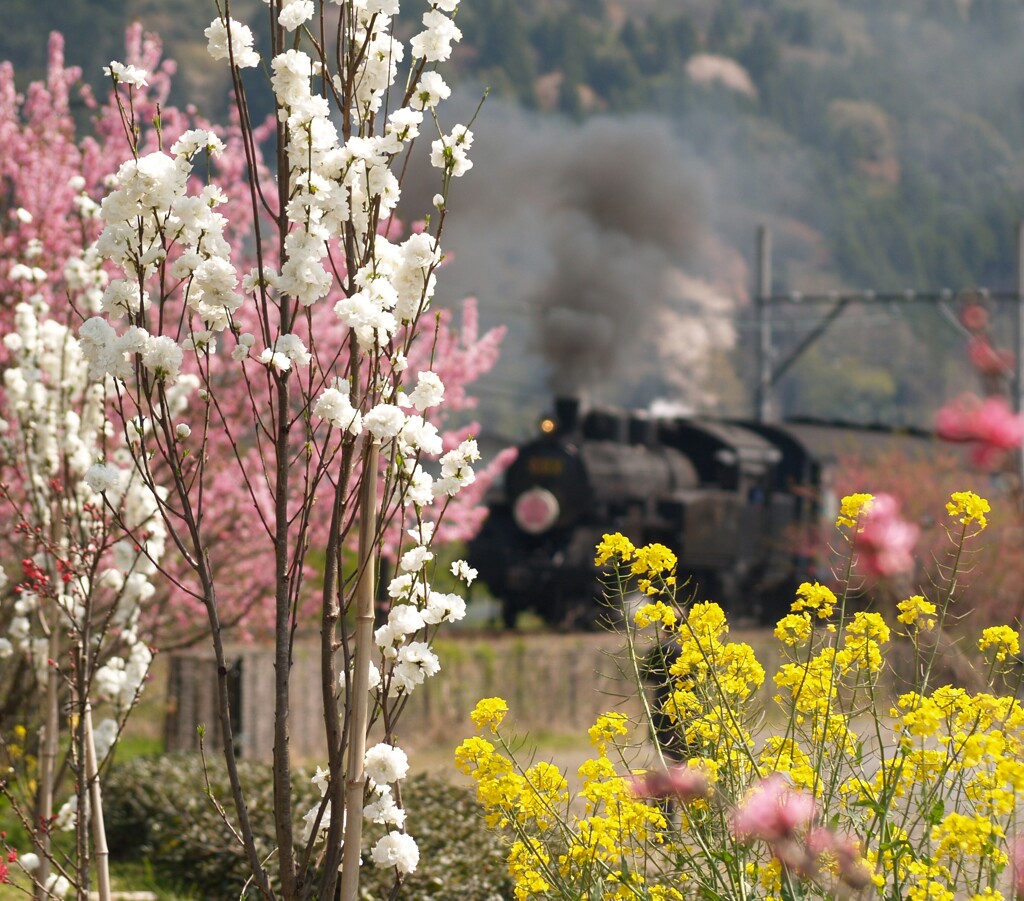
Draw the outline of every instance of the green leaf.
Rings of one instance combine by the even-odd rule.
[[[940,798],[932,806],[925,816],[925,822],[929,825],[934,826],[941,822],[945,811],[945,805],[944,800]]]

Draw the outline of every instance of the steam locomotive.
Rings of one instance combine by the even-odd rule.
[[[912,442],[922,445],[930,439],[925,433],[807,422],[764,423],[695,417],[659,417],[612,409],[583,409],[577,398],[556,399],[554,415],[542,419],[539,435],[519,448],[517,458],[505,473],[504,488],[489,498],[489,516],[469,549],[469,562],[501,603],[504,622],[511,628],[522,610],[532,610],[553,626],[581,626],[593,621],[600,612],[598,574],[593,564],[595,547],[605,532],[620,531],[636,544],[663,543],[679,554],[679,576],[691,579],[683,594],[717,601],[733,615],[769,624],[787,611],[799,582],[826,576],[827,562],[806,551],[798,536],[816,533],[822,523],[834,523],[838,505],[833,486],[836,462],[849,453],[861,458]]]

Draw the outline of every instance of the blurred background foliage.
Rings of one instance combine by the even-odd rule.
[[[642,112],[668,124],[693,185],[694,205],[705,238],[681,264],[733,296],[734,344],[710,343],[699,378],[681,389],[666,371],[689,364],[662,354],[654,374],[639,364],[617,368],[604,386],[591,378],[588,388],[596,401],[636,403],[662,396],[711,412],[748,413],[749,390],[733,390],[737,380],[749,387],[753,333],[749,301],[755,227],[767,221],[775,232],[776,291],[1014,288],[1017,222],[1024,214],[1024,71],[1016,61],[1024,24],[1024,7],[1016,0],[911,0],[889,5],[865,0],[627,0],[465,0],[455,20],[465,35],[454,60],[456,77],[473,107],[483,85],[492,89],[488,106],[571,132],[598,118],[631,122]],[[852,352],[872,330],[855,320],[792,370],[781,390],[784,413],[824,415],[855,411],[859,419],[925,420],[967,374],[954,363],[961,337],[920,313],[900,314],[872,327],[898,337],[902,353],[892,355],[895,339]],[[87,81],[100,88],[102,66],[120,55],[122,29],[133,18],[159,34],[178,65],[173,103],[192,104],[216,122],[228,116],[228,79],[207,57],[202,31],[214,13],[210,0],[6,0],[0,58],[13,60],[20,86],[44,74],[46,35],[55,28],[67,35],[67,60],[83,67]],[[544,381],[538,362],[536,309],[517,310],[516,288],[500,280],[502,264],[489,265],[494,278],[466,274],[455,260],[447,294],[477,293],[490,319],[510,324],[509,352],[484,386],[486,427],[515,436],[563,385]],[[266,7],[257,0],[235,0],[231,14],[266,32]],[[784,320],[780,334],[794,343],[814,325],[810,313]],[[709,55],[737,67],[700,77],[694,62]],[[540,272],[545,262],[524,250],[509,267]],[[746,266],[738,278],[722,261],[738,259]],[[416,12],[400,26],[405,38],[416,28]],[[471,206],[476,185],[455,198]],[[495,171],[478,158],[483,180]],[[646,166],[641,145],[635,165]]]

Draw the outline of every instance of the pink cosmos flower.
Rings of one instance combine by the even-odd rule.
[[[920,533],[920,528],[899,518],[900,503],[896,498],[887,494],[881,494],[876,496],[861,520],[862,527],[857,537],[857,548],[861,565],[871,575],[877,577],[887,577],[912,570],[914,566],[913,551]]]
[[[706,797],[710,788],[706,775],[699,769],[683,766],[672,768],[666,771],[650,771],[631,777],[630,788],[633,794],[638,797],[656,799],[675,799],[685,803]]]
[[[796,833],[807,830],[817,816],[816,802],[812,795],[805,792],[794,791],[789,782],[780,773],[773,773],[752,790],[733,816],[733,830],[737,840],[744,841],[759,839],[772,843],[792,837]]]

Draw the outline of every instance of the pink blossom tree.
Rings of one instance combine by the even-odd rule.
[[[15,89],[12,65],[0,62],[0,138],[6,151],[0,160],[0,324],[8,328],[17,303],[36,296],[56,313],[66,308],[69,295],[79,317],[99,301],[110,279],[110,267],[100,265],[88,248],[100,232],[97,198],[102,198],[111,160],[121,158],[128,150],[121,114],[113,93],[101,105],[80,82],[81,70],[64,64],[62,37],[56,33],[50,38],[47,82],[33,82],[21,96]],[[259,563],[265,548],[251,541],[251,518],[239,514],[252,501],[228,468],[217,464],[232,457],[226,433],[210,433],[212,470],[216,483],[206,514],[223,534],[214,551],[221,567],[230,567],[235,577],[223,605],[225,625],[238,627],[240,635],[267,635],[271,606],[267,604],[270,568]],[[475,299],[467,299],[459,311],[443,310],[439,315],[435,348],[423,342],[414,345],[409,360],[410,370],[426,369],[432,354],[447,393],[439,425],[476,407],[469,385],[495,365],[505,328],[479,331]],[[159,114],[162,129],[142,128],[140,151],[153,151],[193,126],[210,124],[167,103],[176,64],[163,58],[160,41],[136,24],[127,29],[125,62],[149,73],[147,84],[133,89],[132,103],[137,121],[150,123]],[[217,176],[228,199],[222,208],[228,223],[225,235],[237,252],[240,272],[255,266],[251,237],[255,219],[248,195],[245,142],[237,120],[221,131],[226,148],[216,161]],[[190,644],[205,634],[201,604],[171,581],[159,589],[167,602],[148,606],[145,623],[164,648]],[[437,536],[441,542],[459,542],[474,535],[486,513],[480,501],[509,458],[509,451],[488,462],[471,488],[452,500]],[[246,416],[249,401],[242,380],[222,370],[220,404],[236,416]],[[259,150],[275,132],[272,120],[253,129],[253,149],[263,191],[269,194],[273,177]],[[75,93],[94,114],[93,133],[79,137],[70,103]],[[472,422],[443,434],[447,450],[480,429]],[[318,310],[317,328],[341,331],[330,311]],[[269,245],[264,252],[268,265],[275,265],[277,248]],[[394,220],[386,228],[392,235],[402,227]],[[398,547],[393,529],[386,547]]]
[[[993,472],[1012,466],[1024,443],[1024,415],[1013,411],[1006,397],[1008,386],[1014,370],[1015,358],[1012,352],[995,348],[992,339],[989,313],[980,297],[971,296],[960,310],[960,322],[967,333],[969,358],[982,385],[983,398],[971,393],[964,393],[938,411],[935,418],[936,433],[944,440],[968,445],[972,463],[980,469]]]
[[[391,34],[397,0],[320,4],[271,0],[273,57],[261,62],[250,31],[225,9],[206,30],[211,55],[231,68],[237,102],[235,121],[221,129],[166,104],[174,64],[160,59],[160,42],[131,28],[126,59],[109,66],[114,89],[104,105],[81,93],[96,115],[93,135],[77,139],[68,98],[80,73],[63,65],[60,38],[52,39],[48,82],[17,95],[10,66],[0,69],[0,137],[5,143],[0,234],[0,320],[58,321],[78,333],[64,335],[110,422],[77,459],[74,480],[50,485],[81,496],[106,536],[72,574],[90,600],[93,587],[113,588],[114,600],[86,603],[80,633],[89,634],[96,615],[114,638],[126,635],[114,613],[136,564],[164,578],[159,605],[142,592],[130,635],[209,636],[218,664],[218,716],[237,829],[261,897],[290,899],[357,895],[363,805],[388,832],[373,846],[373,863],[394,869],[398,882],[417,865],[415,841],[406,833],[397,784],[408,770],[394,741],[394,723],[412,691],[439,667],[429,643],[440,624],[463,615],[462,599],[429,586],[436,542],[469,537],[482,520],[481,495],[508,457],[501,455],[478,472],[474,425],[444,429],[447,418],[474,406],[466,386],[493,365],[503,332],[478,333],[475,302],[465,301],[459,325],[450,312],[431,313],[450,183],[471,168],[472,131],[460,124],[445,132],[435,111],[449,91],[436,70],[460,35],[451,18],[457,0],[433,0],[409,46],[411,64],[403,86],[395,79],[406,47]],[[272,867],[257,854],[234,756],[224,648],[227,627],[269,632],[276,650],[274,797],[278,850]],[[324,801],[306,814],[304,833],[295,831],[288,738],[293,640],[301,624],[313,622],[320,630],[326,769],[317,772]],[[402,171],[422,126],[437,134],[429,149],[439,188],[424,226],[405,236],[396,214]],[[277,116],[263,124],[249,121],[245,79],[264,61],[275,93]],[[76,739],[79,758],[88,758],[71,818],[85,843],[88,804],[83,793],[98,783],[94,740],[85,726]],[[48,874],[45,862],[35,878],[38,891],[87,890],[88,868]],[[374,632],[376,582],[384,558],[395,563],[387,621]],[[35,540],[34,555],[67,566],[62,544]],[[151,501],[141,516],[125,486],[137,486]],[[375,721],[383,724],[383,742],[367,750],[365,737]],[[59,375],[32,370],[27,381],[56,386]],[[313,37],[336,29],[336,55]],[[49,634],[74,634],[60,617],[50,621]],[[467,583],[475,574],[459,561],[451,572]],[[52,745],[58,728],[49,716],[42,741]],[[110,579],[94,579],[113,554]],[[30,492],[5,494],[16,508]],[[107,664],[95,656],[88,671],[99,674]],[[19,348],[6,341],[12,372]],[[116,556],[126,541],[132,561]]]

